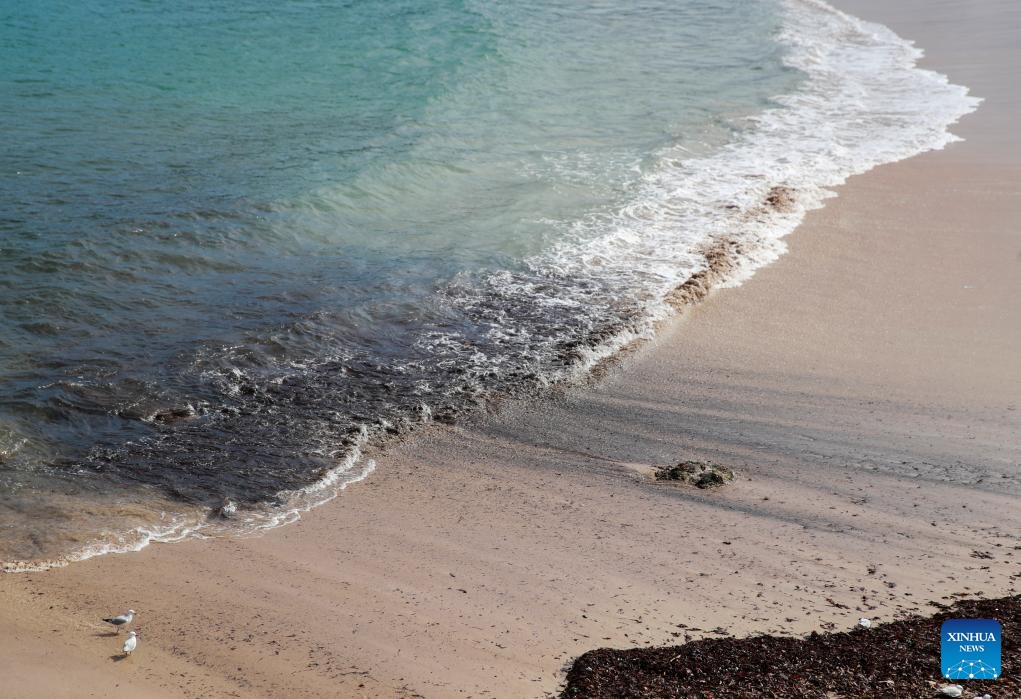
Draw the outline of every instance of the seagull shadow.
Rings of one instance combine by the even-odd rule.
[[[93,634],[96,637],[115,637],[119,635],[116,631],[100,631]]]
[[[110,656],[110,660],[114,662],[120,662],[125,660],[130,656],[125,653],[115,654]]]

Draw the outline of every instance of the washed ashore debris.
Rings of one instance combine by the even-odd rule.
[[[871,628],[872,624],[871,620],[863,617],[858,620],[858,626],[866,629]]]
[[[701,250],[705,258],[706,267],[691,276],[667,295],[666,300],[671,306],[680,311],[705,299],[714,288],[731,275],[740,259],[746,251],[740,241],[724,236]]]
[[[963,693],[964,689],[961,685],[949,685],[940,688],[937,693],[944,696],[955,697],[961,697]]]
[[[227,519],[233,518],[236,514],[238,509],[236,503],[229,499],[224,499],[224,501],[218,512],[221,517]]]
[[[1002,624],[1002,664],[1006,667],[1021,667],[1021,594],[1005,598],[959,601],[951,606],[933,603],[940,611],[931,617],[916,617],[835,633],[815,633],[803,638],[764,635],[741,638],[704,638],[673,647],[594,650],[581,655],[570,667],[561,699],[778,699],[839,697],[843,699],[916,698],[950,696],[936,692],[947,684],[939,668],[942,621],[954,618],[993,618]],[[995,697],[1021,697],[1021,673],[1004,673],[991,688],[991,681],[961,680],[962,699],[982,697],[987,691]]]
[[[771,188],[765,199],[765,203],[768,208],[784,213],[789,213],[797,209],[797,196],[795,190],[787,186],[779,185]]]
[[[734,479],[734,471],[713,462],[691,461],[683,461],[673,466],[659,468],[654,475],[657,481],[668,481],[681,482],[695,486],[701,489],[709,489],[722,486]]]
[[[112,625],[117,629],[117,633],[120,633],[121,628],[131,623],[136,612],[132,609],[129,609],[126,613],[116,616],[102,619],[102,621]]]
[[[711,291],[732,274],[741,259],[748,253],[747,245],[733,237],[724,236],[717,239],[701,250],[706,262],[705,268],[701,269],[667,295],[666,301],[676,309],[681,310],[704,299]],[[798,211],[799,205],[797,192],[793,187],[778,185],[771,188],[759,204],[743,211],[742,215],[747,220],[763,221],[767,217],[778,213],[786,214]],[[728,204],[723,207],[733,212],[742,208],[737,204]]]

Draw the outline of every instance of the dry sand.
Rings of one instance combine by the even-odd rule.
[[[1021,148],[1012,121],[1021,110],[1016,79],[1021,8],[1011,1],[960,2],[845,0],[841,7],[887,24],[929,49],[928,63],[989,101],[954,130],[968,141],[857,177],[789,239],[790,253],[740,288],[717,292],[597,383],[545,401],[509,404],[500,413],[457,428],[435,427],[378,455],[377,473],[295,524],[255,538],[194,541],[94,559],[55,571],[0,576],[0,693],[3,697],[310,696],[538,697],[557,691],[563,664],[590,648],[665,644],[717,633],[804,632],[852,626],[861,615],[882,621],[955,594],[1005,595],[1021,583],[1021,232]],[[714,493],[655,484],[642,474],[684,458],[712,458],[737,470],[737,483]],[[130,606],[139,610],[140,648],[129,660],[115,660],[121,641],[107,636],[98,619]]]

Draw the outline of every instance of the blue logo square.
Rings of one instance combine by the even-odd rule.
[[[1002,629],[1000,623],[991,619],[950,619],[943,623],[941,629],[941,673],[946,679],[979,680],[998,679],[1002,673],[1001,660]]]

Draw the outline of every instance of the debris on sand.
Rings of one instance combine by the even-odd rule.
[[[692,699],[696,697],[723,699],[771,699],[806,698],[877,699],[890,697],[935,698],[949,696],[979,699],[990,689],[990,681],[966,680],[950,686],[940,673],[941,623],[950,618],[996,618],[1003,627],[1002,663],[1006,668],[1021,665],[1021,595],[1003,598],[960,601],[930,617],[916,617],[835,633],[815,633],[803,638],[764,635],[741,638],[706,638],[671,647],[624,649],[599,649],[582,654],[570,667],[561,699]],[[1021,674],[1005,672],[995,683],[994,697],[1021,697]]]
[[[712,462],[690,461],[683,461],[674,466],[660,468],[655,475],[656,480],[681,482],[695,486],[701,489],[708,489],[722,486],[734,479],[734,474],[732,470]]]

